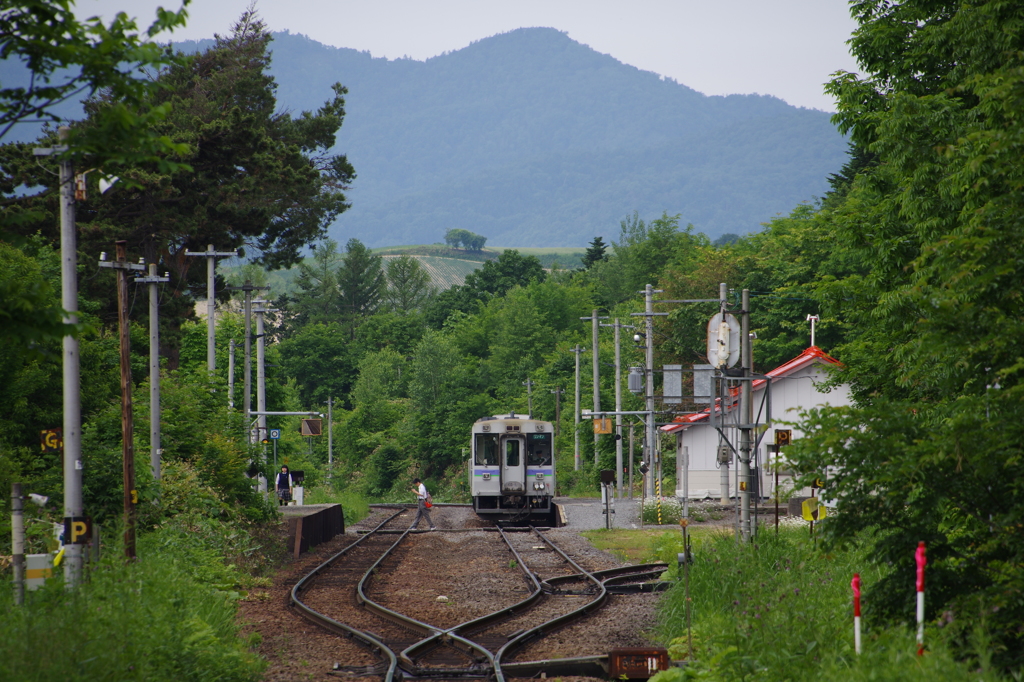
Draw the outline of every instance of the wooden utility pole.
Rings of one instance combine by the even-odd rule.
[[[532,400],[532,386],[536,384],[529,378],[522,384],[527,387],[528,397],[528,415],[529,419],[533,419]]]
[[[115,243],[115,262],[105,262],[105,254],[101,255],[100,266],[114,268],[117,272],[117,290],[120,351],[120,377],[122,412],[123,504],[125,529],[124,540],[126,558],[130,561],[136,559],[136,549],[135,506],[139,500],[135,484],[132,400],[132,384],[130,354],[130,328],[128,316],[128,273],[133,270],[144,270],[146,266],[127,262],[126,241],[120,240]]]
[[[556,439],[560,437],[560,400],[561,396],[564,391],[561,387],[559,387],[549,392],[555,395],[556,404],[555,405],[555,435]]]

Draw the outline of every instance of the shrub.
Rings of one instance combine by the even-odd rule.
[[[27,594],[24,606],[16,607],[12,602],[11,590],[0,590],[0,611],[6,614],[0,621],[0,655],[4,679],[34,682],[153,680],[246,682],[258,680],[265,665],[238,635],[233,593],[213,588],[204,578],[223,576],[198,576],[188,562],[196,560],[208,569],[220,563],[218,556],[192,554],[186,560],[176,550],[149,542],[136,562],[126,565],[120,552],[109,551],[103,562],[89,570],[88,580],[74,590],[66,590],[58,577],[42,589]]]

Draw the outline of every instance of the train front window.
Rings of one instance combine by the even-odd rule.
[[[520,444],[519,440],[508,440],[506,443],[506,461],[505,463],[507,467],[516,467],[520,466]]]
[[[475,464],[485,466],[497,466],[499,463],[499,436],[495,434],[477,434],[475,446]]]
[[[552,435],[549,433],[532,433],[527,435],[527,464],[530,466],[547,466],[551,464],[552,458]]]

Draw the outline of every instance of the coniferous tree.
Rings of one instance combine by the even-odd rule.
[[[597,236],[591,242],[585,254],[581,260],[585,269],[589,270],[593,265],[600,261],[607,259],[606,251],[608,246],[603,242],[603,237]]]
[[[361,323],[363,318],[376,312],[386,291],[386,279],[382,265],[382,258],[374,254],[359,239],[351,239],[347,244],[341,267],[337,270],[337,283],[340,299],[341,312],[354,339],[355,330]]]

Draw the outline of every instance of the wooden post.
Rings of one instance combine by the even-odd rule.
[[[132,382],[130,356],[130,327],[128,317],[128,267],[118,267],[117,272],[117,287],[120,352],[120,374],[122,413],[121,417],[123,466],[123,501],[125,530],[124,541],[126,558],[133,561],[136,557],[135,506],[137,502],[137,491],[135,485],[132,398]],[[126,242],[122,240],[115,243],[116,263],[127,265]]]

